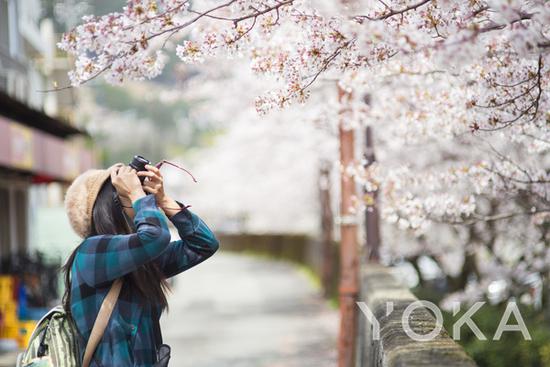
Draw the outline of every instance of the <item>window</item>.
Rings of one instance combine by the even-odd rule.
[[[6,76],[0,74],[0,90],[5,91],[7,91],[8,87],[8,81]]]
[[[26,252],[28,248],[28,209],[27,192],[26,188],[17,188],[14,192],[15,206],[14,210],[15,214],[15,227],[17,235],[17,240],[16,247],[18,252]]]
[[[28,251],[28,242],[29,238],[28,234],[29,228],[28,211],[28,190],[29,184],[23,181],[8,178],[0,180],[0,271],[10,270],[11,262],[14,255]]]
[[[8,0],[0,0],[0,48],[5,49],[3,50],[9,51],[10,31],[9,8],[8,4]]]
[[[9,191],[7,187],[0,186],[0,263],[4,266],[10,253],[11,242],[10,233],[10,218],[9,195]]]

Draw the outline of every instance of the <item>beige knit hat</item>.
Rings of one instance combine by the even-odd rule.
[[[122,164],[118,163],[106,169],[91,169],[86,171],[77,177],[68,188],[65,197],[65,208],[71,225],[73,229],[81,238],[85,238],[89,236],[91,232],[93,206],[100,190],[105,181],[109,178],[112,170]]]

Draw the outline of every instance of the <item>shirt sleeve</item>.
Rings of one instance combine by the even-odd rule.
[[[202,262],[214,254],[219,249],[219,243],[214,234],[202,219],[178,202],[182,210],[169,218],[176,228],[181,239],[171,242],[168,247],[156,261],[166,278],[176,275]]]
[[[155,195],[148,195],[135,201],[132,205],[135,213],[134,222],[136,229],[136,233],[125,235],[101,235],[88,237],[79,248],[75,259],[76,265],[84,280],[89,285],[95,287],[114,280],[134,271],[140,266],[158,257],[168,246],[170,242],[170,234],[165,217],[157,205]]]

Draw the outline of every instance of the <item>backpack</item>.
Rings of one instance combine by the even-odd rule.
[[[30,338],[29,344],[26,350],[18,355],[16,367],[88,367],[91,361],[94,352],[103,334],[119,295],[123,280],[117,279],[113,284],[102,304],[93,326],[88,343],[85,350],[83,362],[80,358],[81,352],[78,340],[78,331],[72,317],[66,313],[62,306],[57,306],[50,310],[37,324]]]
[[[71,317],[67,315],[62,306],[57,306],[52,309],[39,321],[32,334],[27,348],[25,352],[19,354],[17,362],[17,367],[35,366],[60,366],[58,367],[80,366],[80,348],[77,338],[78,332]]]

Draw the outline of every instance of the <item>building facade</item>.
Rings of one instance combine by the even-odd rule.
[[[95,165],[93,150],[89,148],[91,142],[84,130],[72,124],[72,113],[76,100],[76,92],[73,88],[60,91],[45,91],[68,83],[66,76],[70,61],[56,49],[56,36],[52,19],[42,19],[41,0],[0,0],[0,272],[10,272],[19,253],[27,253],[33,224],[31,213],[33,206],[29,199],[34,188],[56,184],[62,192],[69,182],[81,172]]]

